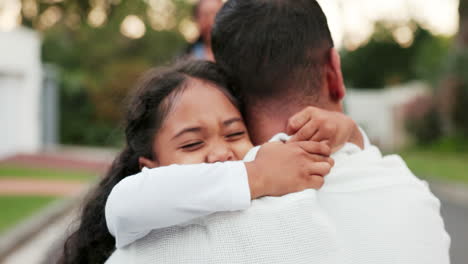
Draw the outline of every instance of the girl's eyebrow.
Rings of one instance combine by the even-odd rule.
[[[203,129],[200,127],[188,127],[183,129],[174,136],[171,140],[172,140],[186,133],[194,133],[199,132]]]
[[[232,124],[233,123],[237,122],[241,122],[242,120],[242,118],[238,117],[233,117],[235,118],[231,118],[223,122],[224,127],[225,126],[228,126]]]

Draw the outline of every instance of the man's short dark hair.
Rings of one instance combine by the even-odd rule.
[[[328,58],[328,52],[333,46],[333,41],[328,27],[327,20],[319,4],[314,0],[229,0],[218,13],[212,33],[212,46],[216,61],[231,77],[238,93],[253,104],[257,99],[274,98],[290,93],[309,96],[319,88],[323,77],[322,67]]]

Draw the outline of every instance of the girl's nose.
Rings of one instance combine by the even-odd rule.
[[[234,154],[232,150],[227,146],[223,145],[223,146],[214,147],[210,152],[207,157],[207,162],[210,163],[221,162],[230,161],[234,160]]]

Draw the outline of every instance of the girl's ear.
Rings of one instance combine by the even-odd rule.
[[[144,167],[150,168],[154,168],[159,166],[158,162],[154,161],[151,160],[144,157],[139,157],[138,160],[140,168],[141,170]]]

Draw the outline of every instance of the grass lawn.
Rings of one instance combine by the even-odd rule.
[[[77,180],[88,181],[96,178],[96,174],[91,172],[56,169],[34,168],[26,167],[22,167],[18,165],[10,164],[0,164],[0,178],[19,178],[40,179],[44,179],[55,180],[53,179],[62,180]]]
[[[0,208],[1,212],[0,223],[0,233],[4,232],[7,229],[19,223],[21,220],[25,219],[33,214],[43,208],[51,202],[58,199],[57,197],[49,197],[27,196],[0,196]]]
[[[411,150],[400,153],[407,163],[409,168],[420,178],[432,179],[444,181],[460,182],[468,184],[468,153],[442,152],[438,152],[426,150]]]
[[[54,201],[62,198],[59,197],[49,197],[29,195],[23,196],[0,195],[0,234],[10,228],[39,211]],[[97,178],[97,174],[92,172],[76,170],[40,168],[31,167],[14,164],[2,163],[0,166],[0,179],[7,178],[45,180],[69,180],[86,182],[98,179]]]

